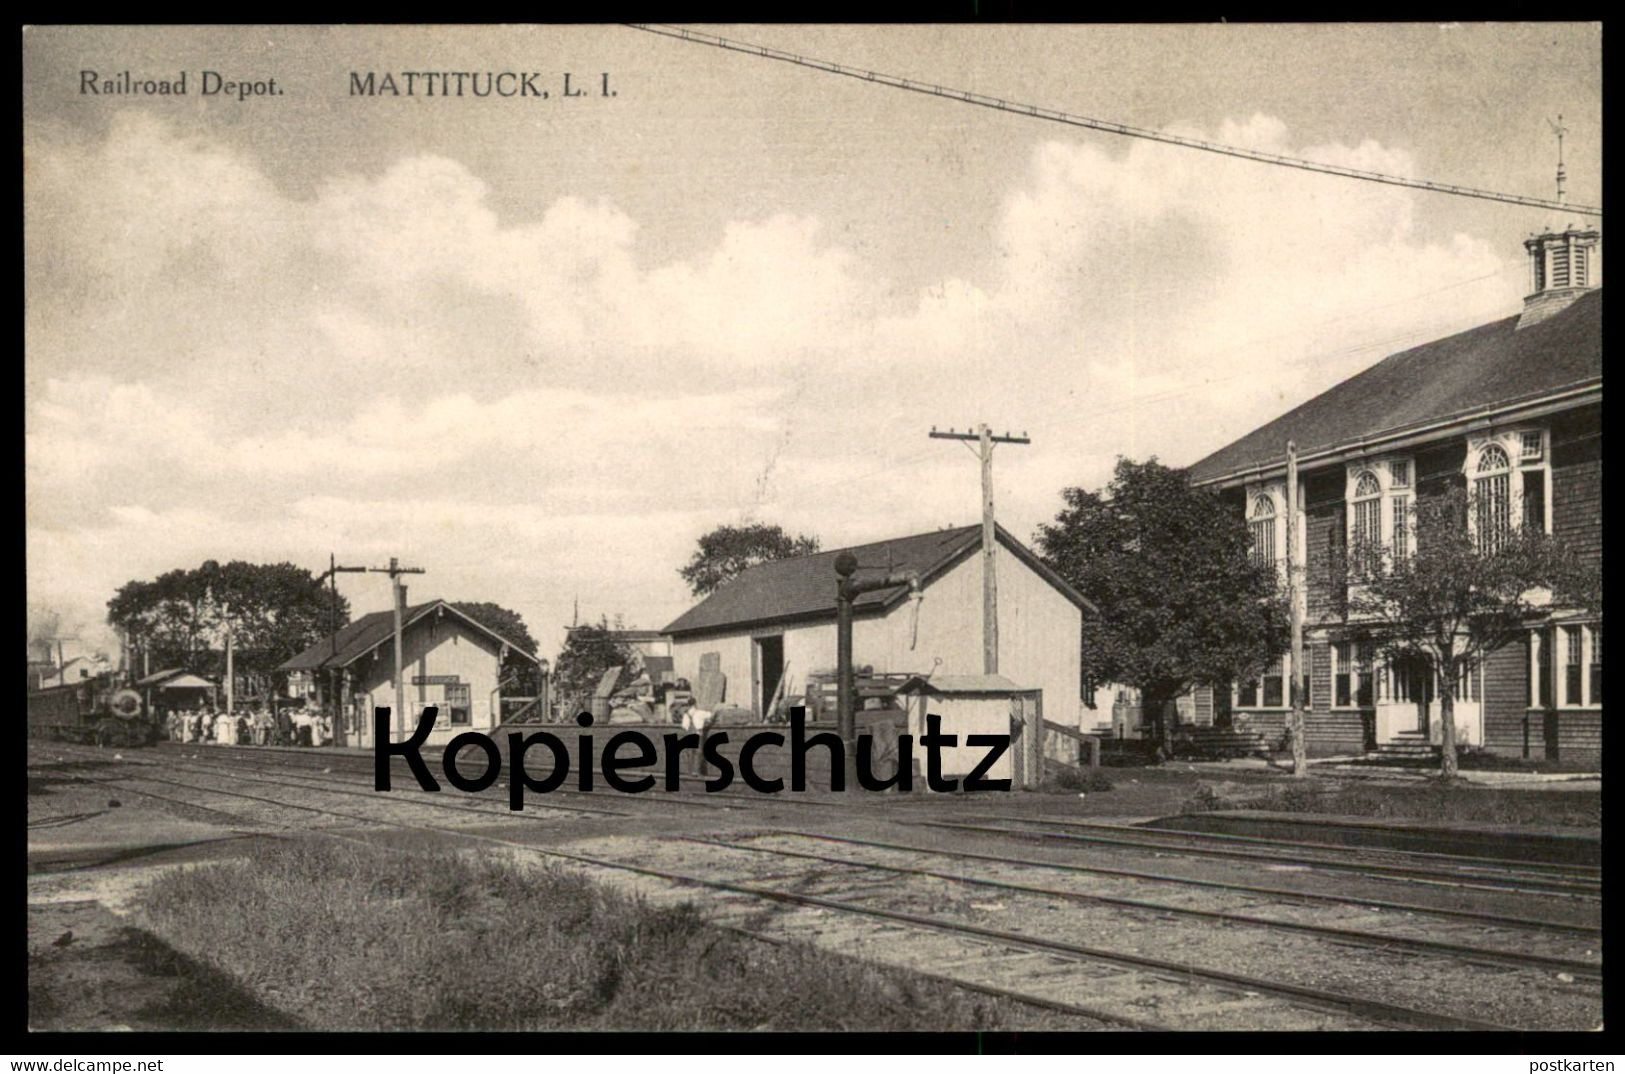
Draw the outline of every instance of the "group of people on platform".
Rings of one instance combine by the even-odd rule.
[[[262,704],[231,714],[206,703],[192,708],[174,708],[168,713],[165,724],[169,740],[176,742],[229,745],[276,745],[323,746],[332,744],[332,720],[323,712],[306,708],[281,708],[273,712]]]

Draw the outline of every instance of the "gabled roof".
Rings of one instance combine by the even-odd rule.
[[[217,686],[213,681],[189,672],[181,668],[169,668],[151,674],[136,681],[133,686],[144,688],[152,687],[161,689],[176,688],[203,688]]]
[[[955,696],[1000,695],[1024,692],[1025,688],[1017,686],[1014,682],[1000,674],[983,674],[979,675],[944,675],[930,676],[914,675],[896,689],[899,694],[930,694],[936,696]]]
[[[1394,354],[1192,465],[1188,472],[1198,484],[1222,480],[1243,472],[1284,463],[1286,441],[1295,439],[1300,457],[1500,408],[1528,404],[1558,393],[1602,382],[1601,328],[1602,296],[1600,288],[1583,295],[1565,309],[1519,331],[1517,315]]]
[[[364,655],[390,640],[394,630],[393,609],[366,614],[278,666],[278,671],[296,671],[346,667]],[[403,615],[403,631],[438,609],[443,609],[488,636],[534,662],[536,656],[510,641],[446,601],[438,599],[407,607]]]
[[[214,689],[218,684],[204,677],[188,672],[183,672],[155,686],[158,690],[185,689]]]
[[[761,564],[744,571],[664,628],[667,635],[693,634],[789,620],[831,617],[835,616],[835,558],[843,552],[853,553],[861,567],[853,577],[860,581],[894,572],[916,570],[925,587],[981,547],[981,525],[973,525],[828,551]],[[1093,612],[1095,607],[1000,526],[997,530],[998,542],[1080,608]],[[908,598],[907,584],[863,593],[853,602],[855,615],[882,613]]]

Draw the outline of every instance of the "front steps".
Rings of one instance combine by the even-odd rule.
[[[1379,744],[1378,748],[1366,756],[1382,760],[1417,762],[1438,761],[1442,756],[1442,748],[1430,742],[1425,734],[1419,731],[1404,731],[1397,733],[1393,740]]]

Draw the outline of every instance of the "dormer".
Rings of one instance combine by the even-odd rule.
[[[1524,301],[1524,309],[1517,326],[1521,329],[1540,322],[1565,308],[1583,294],[1601,286],[1601,264],[1600,231],[1582,230],[1572,226],[1562,231],[1549,231],[1529,238],[1524,244],[1530,258],[1531,290]]]

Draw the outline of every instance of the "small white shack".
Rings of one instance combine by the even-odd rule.
[[[1026,773],[1036,763],[1030,746],[1033,729],[1041,727],[1043,716],[1042,690],[1020,687],[1002,675],[954,675],[933,677],[913,676],[897,690],[907,712],[908,732],[914,738],[914,756],[924,772],[926,753],[921,741],[927,730],[926,716],[940,716],[940,733],[957,737],[958,745],[941,749],[943,777],[963,779],[986,758],[988,747],[968,745],[967,738],[974,735],[1010,735],[1011,745],[980,777],[986,779],[1009,779],[1016,790],[1027,785]]]

